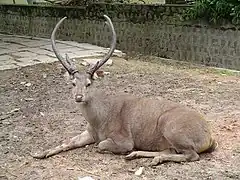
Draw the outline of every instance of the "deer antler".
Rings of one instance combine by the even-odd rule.
[[[51,38],[52,48],[56,56],[61,63],[71,76],[78,72],[77,68],[75,66],[70,59],[67,54],[65,59],[62,57],[59,51],[56,46],[55,37],[56,32],[59,27],[61,24],[67,17],[64,17],[57,23],[52,33]],[[92,67],[87,70],[87,73],[90,74],[91,77],[93,77],[94,73],[104,64],[106,63],[113,53],[115,49],[116,45],[116,33],[114,27],[110,18],[106,15],[104,15],[105,19],[108,21],[104,22],[111,28],[112,34],[112,41],[110,49],[103,59],[99,61]]]
[[[60,53],[56,46],[55,37],[56,32],[59,27],[61,24],[67,17],[65,17],[61,19],[56,25],[53,31],[52,32],[51,38],[52,48],[56,56],[61,63],[71,76],[72,75],[73,75],[78,72],[77,68],[75,66],[72,62],[67,54],[66,53],[66,58],[64,59]]]
[[[94,73],[104,64],[107,62],[113,53],[115,49],[116,45],[116,33],[114,27],[110,18],[106,15],[104,15],[104,17],[107,21],[105,22],[110,28],[112,32],[112,41],[110,49],[107,54],[103,57],[103,59],[99,61],[92,67],[88,69],[87,73],[89,73],[93,78]]]

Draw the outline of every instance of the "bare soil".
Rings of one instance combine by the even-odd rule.
[[[77,179],[77,177],[90,176],[96,179],[154,179],[161,180],[166,179],[170,180],[177,179],[219,179],[217,180],[240,179],[240,76],[229,71],[216,70],[168,61],[164,61],[159,58],[149,57],[134,57],[127,61],[114,57],[114,65],[110,67],[104,67],[105,71],[110,71],[111,74],[103,79],[96,80],[96,86],[112,93],[123,92],[131,93],[141,96],[160,96],[189,106],[196,109],[204,114],[212,128],[213,135],[219,144],[218,149],[210,154],[202,154],[200,160],[196,162],[176,163],[165,163],[153,168],[149,166],[151,159],[138,159],[126,162],[121,155],[105,154],[98,154],[94,145],[61,153],[47,159],[39,160],[31,157],[30,153],[38,152],[61,144],[63,141],[80,133],[84,130],[86,123],[71,95],[71,84],[68,84],[64,77],[64,72],[58,62],[53,64],[43,64],[20,69],[0,71],[0,175],[0,179],[38,180],[42,179],[63,180]],[[139,177],[133,173],[141,166],[145,168],[143,174]]]

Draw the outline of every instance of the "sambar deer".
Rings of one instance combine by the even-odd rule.
[[[199,160],[199,154],[203,152],[211,152],[215,150],[217,146],[217,142],[212,138],[210,129],[207,122],[202,115],[194,110],[177,103],[155,97],[138,97],[130,94],[116,95],[107,95],[104,91],[96,90],[93,84],[94,79],[93,76],[102,65],[107,62],[113,53],[116,46],[116,34],[111,20],[108,16],[104,15],[106,20],[106,24],[110,27],[112,35],[112,40],[110,49],[101,61],[99,61],[85,72],[79,72],[66,53],[66,58],[62,57],[55,44],[55,34],[60,25],[66,17],[62,18],[56,25],[51,36],[51,41],[53,50],[56,56],[72,78],[73,91],[73,97],[80,106],[82,113],[88,124],[85,131],[69,140],[68,142],[38,154],[31,155],[36,158],[46,158],[67,150],[83,147],[89,144],[97,143],[98,152],[103,152],[118,154],[126,154],[125,159],[128,160],[141,157],[153,158],[151,164],[154,165],[167,161],[179,162]]]

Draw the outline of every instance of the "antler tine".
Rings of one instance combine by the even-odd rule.
[[[106,15],[104,15],[104,17],[107,21],[105,22],[110,28],[112,32],[112,40],[110,49],[107,54],[103,57],[103,59],[99,61],[91,68],[87,71],[92,77],[96,71],[104,64],[107,62],[113,53],[115,49],[116,45],[116,33],[114,27],[110,18]]]
[[[76,72],[78,72],[78,71],[75,64],[72,62],[72,59],[71,61],[67,53],[64,55],[66,56],[66,60],[69,65],[69,69],[71,72],[73,76]]]
[[[77,72],[78,72],[76,68],[74,66],[67,54],[66,55],[66,59],[63,58],[60,53],[56,46],[55,37],[56,32],[59,27],[61,24],[67,17],[63,17],[56,25],[53,31],[52,30],[51,38],[52,48],[56,56],[61,63],[68,72],[71,76],[72,75]]]

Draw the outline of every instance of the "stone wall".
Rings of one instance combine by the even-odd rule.
[[[23,35],[27,35],[50,38],[50,34],[57,21],[64,16],[68,17],[58,31],[58,39],[67,40],[72,40],[80,42],[86,42],[103,46],[108,47],[110,42],[109,31],[104,25],[103,14],[107,14],[112,20],[117,33],[117,48],[126,52],[135,52],[147,55],[155,55],[163,57],[186,61],[213,66],[221,67],[240,70],[240,31],[233,28],[215,28],[202,25],[198,26],[180,21],[180,16],[184,10],[189,6],[173,5],[133,5],[111,4],[94,4],[87,7],[61,7],[10,5],[0,5],[0,32],[5,33]]]

